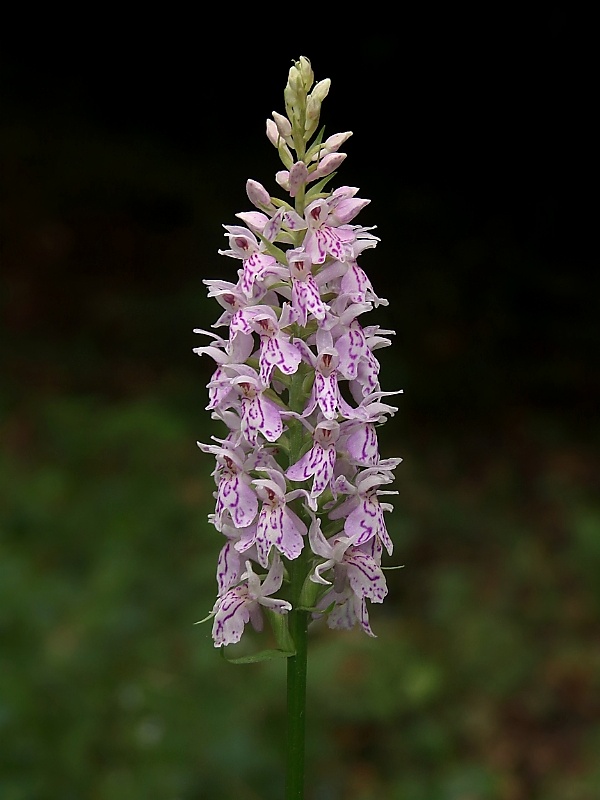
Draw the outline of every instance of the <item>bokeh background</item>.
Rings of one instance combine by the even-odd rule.
[[[284,662],[231,665],[212,646],[209,625],[194,626],[213,606],[219,538],[205,520],[213,505],[212,461],[195,446],[216,431],[204,407],[212,363],[195,357],[193,327],[209,327],[221,311],[205,294],[202,278],[234,278],[236,264],[216,254],[237,211],[248,210],[244,181],[254,177],[275,194],[278,160],[263,131],[272,110],[283,111],[283,90],[291,61],[305,54],[319,79],[333,79],[322,117],[328,133],[353,130],[336,184],[351,184],[372,201],[358,221],[376,227],[382,242],[360,262],[390,305],[371,312],[370,322],[396,331],[392,348],[380,351],[383,389],[405,389],[380,441],[384,456],[401,455],[389,528],[396,546],[386,602],[371,611],[376,638],[318,629],[311,638],[308,697],[307,800],[596,800],[600,795],[600,506],[598,494],[598,314],[592,186],[593,145],[590,24],[559,3],[540,11],[399,9],[387,19],[376,9],[310,9],[256,8],[254,18],[217,8],[199,25],[191,12],[141,18],[36,19],[36,35],[6,36],[0,56],[1,249],[0,522],[0,799],[5,800],[278,800],[283,795]]]

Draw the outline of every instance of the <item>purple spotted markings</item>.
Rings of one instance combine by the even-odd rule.
[[[267,136],[285,166],[274,177],[285,196],[275,198],[258,180],[248,179],[245,189],[251,208],[237,214],[238,224],[224,226],[228,247],[217,252],[238,263],[237,275],[230,280],[203,280],[221,310],[211,330],[195,329],[210,341],[193,352],[215,363],[208,385],[208,412],[220,427],[209,444],[198,443],[201,451],[214,457],[215,507],[208,520],[222,540],[216,568],[217,599],[207,619],[213,620],[212,637],[216,648],[240,642],[246,625],[262,631],[265,609],[285,617],[295,606],[288,580],[289,564],[299,558],[312,594],[309,608],[313,622],[324,617],[332,630],[358,627],[372,637],[368,604],[383,602],[388,592],[381,555],[394,553],[385,517],[394,507],[385,499],[401,459],[380,457],[381,427],[399,410],[386,399],[401,392],[382,390],[377,350],[390,345],[393,332],[363,322],[364,315],[388,302],[377,294],[359,259],[380,241],[370,228],[355,223],[355,218],[369,204],[353,186],[328,187],[347,154],[339,152],[351,131],[323,138],[318,132],[321,105],[329,90],[329,80],[315,84],[310,62],[303,57],[293,65],[284,94],[286,116],[275,112],[267,122]]]

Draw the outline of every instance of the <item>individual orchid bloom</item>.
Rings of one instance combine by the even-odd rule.
[[[268,479],[255,479],[254,484],[257,493],[263,502],[259,514],[255,541],[259,562],[263,567],[267,565],[272,546],[287,558],[292,560],[298,557],[304,546],[303,538],[307,531],[306,525],[288,505],[293,499],[303,496],[310,500],[305,489],[298,489],[286,492],[285,478],[278,470],[266,469]]]
[[[224,364],[243,364],[250,356],[254,348],[254,341],[252,335],[248,333],[243,333],[229,340],[225,340],[207,331],[195,328],[194,333],[202,333],[206,335],[213,336],[215,340],[212,345],[194,348],[193,352],[199,355],[207,354],[219,365],[211,377],[209,385],[209,403],[205,409],[211,410],[225,404],[233,389],[229,377],[223,368]]]
[[[369,227],[341,225],[338,230],[344,232],[351,231],[350,241],[345,243],[346,261],[329,261],[318,273],[315,278],[321,290],[339,295],[348,295],[353,303],[359,303],[370,302],[374,305],[387,305],[387,301],[377,296],[370,281],[362,269],[358,266],[357,259],[365,249],[374,248],[381,239],[370,232],[374,226]],[[357,274],[346,279],[342,289],[342,280],[348,272],[357,270]]]
[[[276,213],[270,218],[262,231],[263,236],[272,242],[276,241],[291,244],[295,241],[294,234],[307,228],[307,222],[292,208],[286,204],[280,206]]]
[[[340,448],[344,449],[355,466],[371,466],[376,465],[379,458],[379,446],[376,428],[374,422],[365,422],[361,420],[345,420],[341,425]]]
[[[384,330],[377,326],[368,326],[361,330],[367,349],[363,354],[363,358],[359,360],[356,380],[360,388],[360,392],[350,382],[350,390],[356,398],[361,394],[363,398],[380,390],[379,378],[380,364],[374,354],[376,350],[390,345],[391,341],[387,335],[394,335],[395,331]]]
[[[369,348],[365,353],[364,358],[359,361],[356,380],[349,382],[349,391],[359,404],[364,397],[379,391],[381,387],[379,379],[380,368],[380,364]]]
[[[304,240],[303,245],[313,264],[323,264],[328,256],[342,262],[346,260],[347,250],[345,246],[355,239],[354,233],[351,229],[337,230],[337,226],[329,223],[330,215],[330,210],[327,200],[319,198],[309,204],[305,211],[305,218],[308,225],[308,232]]]
[[[198,442],[198,446],[204,452],[215,454],[217,465],[213,473],[217,484],[217,494],[215,512],[215,526],[220,529],[223,513],[227,510],[231,517],[233,524],[236,528],[245,528],[253,522],[258,512],[258,499],[250,484],[252,480],[246,471],[243,449],[205,444]]]
[[[334,605],[327,615],[327,625],[331,629],[351,630],[358,623],[364,632],[371,637],[376,638],[376,634],[371,629],[367,607],[366,598],[357,596],[348,585],[343,592],[336,592],[334,587],[321,597],[317,604],[316,608],[323,611]],[[316,618],[320,617],[319,610],[312,615]]]
[[[386,422],[386,415],[392,417],[398,410],[398,408],[382,401],[383,397],[401,394],[402,390],[386,392],[379,390],[370,393],[361,398],[360,403],[355,407],[350,406],[340,395],[339,400],[340,411],[346,420],[354,420],[366,423],[375,423],[382,424]]]
[[[379,496],[383,494],[397,494],[397,492],[385,492],[377,488],[383,484],[390,483],[394,480],[389,470],[382,469],[378,465],[365,469],[356,477],[354,486],[342,476],[338,478],[332,488],[334,492],[341,491],[351,496],[328,513],[330,519],[345,519],[344,526],[344,532],[357,545],[364,544],[374,537],[378,537],[390,556],[393,551],[393,544],[387,530],[383,512],[393,510],[391,504],[379,502]]]
[[[293,608],[288,601],[270,597],[280,589],[283,579],[283,565],[280,558],[275,557],[263,582],[253,570],[251,560],[246,561],[246,569],[241,577],[245,582],[228,589],[224,594],[218,597],[211,612],[214,617],[212,634],[215,648],[239,642],[245,626],[249,621],[258,632],[263,629],[263,619],[260,607],[268,608],[276,613],[285,614]]]
[[[208,287],[208,297],[214,297],[224,310],[224,312],[212,326],[214,328],[221,327],[229,324],[238,312],[248,304],[248,298],[240,291],[236,285],[228,281],[203,279],[203,283]]]
[[[257,234],[272,243],[276,241],[290,244],[294,242],[292,233],[297,230],[301,230],[307,227],[306,223],[291,207],[281,206],[270,216],[264,213],[254,211],[237,213],[236,216],[244,222],[252,232]],[[270,268],[261,277],[264,283],[267,276],[275,276],[270,280],[274,282],[287,277],[287,269],[282,265]],[[284,251],[280,251],[282,259]]]
[[[386,415],[393,416],[399,408],[381,402],[380,397],[397,394],[402,392],[383,392],[379,391],[366,396],[357,407],[353,409],[340,395],[340,412],[345,418],[340,427],[340,449],[345,449],[355,465],[366,466],[373,466],[378,464],[380,458],[376,426],[387,422]]]
[[[348,268],[340,281],[340,289],[341,293],[348,295],[353,303],[363,303],[367,302],[372,303],[374,307],[381,305],[388,306],[388,301],[378,296],[375,292],[371,282],[362,268],[358,265],[356,261],[350,261],[347,265]]]
[[[288,468],[285,473],[287,478],[294,481],[305,481],[313,477],[313,481],[310,496],[314,498],[322,494],[329,484],[333,476],[336,460],[336,442],[339,436],[339,424],[334,420],[323,420],[316,425],[313,434],[314,440],[312,448],[295,463]]]
[[[287,376],[296,372],[301,360],[301,354],[290,340],[290,335],[283,330],[295,321],[295,316],[289,304],[284,303],[279,319],[271,307],[264,305],[259,305],[247,310],[243,315],[244,320],[260,338],[259,369],[260,379],[266,387],[269,383],[275,366]]]
[[[327,346],[319,348],[318,356],[314,355],[310,348],[300,340],[296,340],[296,345],[302,354],[304,360],[311,364],[315,371],[315,375],[311,393],[302,416],[307,417],[313,412],[318,405],[323,415],[326,419],[332,420],[336,418],[341,397],[338,386],[337,368],[339,357],[335,349]]]
[[[261,278],[267,273],[279,274],[282,270],[275,257],[264,252],[265,246],[263,242],[258,240],[253,232],[242,226],[225,226],[230,246],[229,250],[218,250],[219,254],[242,260],[243,265],[240,277],[240,288],[247,297],[251,297],[255,281]]]
[[[341,186],[334,190],[327,201],[330,214],[328,224],[333,225],[337,227],[347,225],[364,207],[370,203],[370,200],[357,198],[355,196],[359,188],[347,186]]]
[[[335,347],[339,355],[338,371],[351,382],[350,389],[353,395],[359,403],[358,397],[364,397],[380,389],[379,376],[380,366],[370,347],[361,324],[355,318],[345,326],[339,325],[339,329],[345,331],[335,341]],[[346,310],[354,313],[355,305]]]
[[[353,540],[345,536],[335,536],[328,540],[324,536],[321,530],[321,521],[313,514],[313,520],[309,529],[309,539],[312,551],[326,560],[316,566],[309,578],[316,583],[328,584],[333,583],[334,590],[340,593],[344,592],[348,584],[355,595],[360,598],[367,598],[380,604],[388,593],[387,585],[380,564],[373,555],[354,545]],[[334,571],[333,582],[326,580],[322,575],[331,569]]]
[[[292,283],[292,306],[296,314],[298,323],[305,327],[309,314],[319,322],[325,319],[327,307],[321,298],[319,288],[312,273],[312,262],[310,257],[302,247],[287,251],[287,257]]]
[[[225,310],[211,327],[216,328],[224,326],[230,326],[230,334],[233,339],[240,331],[251,334],[252,330],[249,325],[243,321],[243,315],[244,309],[260,299],[264,299],[266,303],[277,302],[277,296],[265,288],[255,284],[253,298],[249,298],[242,292],[240,288],[231,282],[218,280],[203,280],[204,284],[208,286],[208,297],[214,297]]]
[[[275,402],[265,395],[266,386],[252,368],[247,367],[244,373],[231,379],[232,384],[238,391],[241,402],[241,430],[247,442],[255,447],[258,443],[258,434],[261,433],[269,442],[275,442],[281,435],[283,431],[282,410]]]

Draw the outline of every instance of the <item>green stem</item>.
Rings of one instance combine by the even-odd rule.
[[[294,643],[295,655],[287,658],[287,722],[286,763],[286,785],[285,800],[304,800],[305,744],[306,681],[307,673],[308,617],[308,612],[298,610],[302,590],[307,572],[307,551],[305,547],[299,557],[288,564],[290,583],[290,599],[293,609],[288,615],[290,633]],[[301,411],[307,399],[303,395],[304,369],[299,369],[292,379],[289,397],[289,405],[292,410]],[[290,426],[290,440],[289,461],[292,465],[298,460],[304,441],[305,430],[299,420],[295,420]]]
[[[305,730],[308,622],[308,612],[294,610],[289,613],[290,630],[295,646],[295,655],[287,658],[287,736],[286,759],[286,800],[304,800]],[[299,583],[299,587],[295,587],[294,595],[298,599],[304,578],[303,565],[292,562],[294,567],[292,574],[292,584]]]

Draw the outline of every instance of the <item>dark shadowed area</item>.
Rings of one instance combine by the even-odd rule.
[[[191,353],[201,343],[191,330],[210,327],[221,311],[201,282],[208,277],[236,280],[237,263],[218,254],[237,212],[250,210],[244,182],[253,177],[277,195],[278,156],[264,134],[272,110],[283,111],[283,90],[292,60],[309,57],[317,78],[333,80],[321,117],[328,134],[353,130],[335,185],[352,185],[371,201],[359,218],[382,239],[361,261],[379,295],[390,301],[371,312],[369,322],[396,331],[392,347],[378,351],[383,389],[404,389],[381,441],[382,456],[401,456],[388,528],[395,544],[385,604],[371,608],[375,638],[317,628],[310,639],[307,800],[597,800],[600,781],[600,502],[598,494],[599,316],[591,169],[593,161],[590,23],[557,4],[537,15],[397,13],[395,18],[344,19],[347,29],[315,19],[308,36],[284,18],[197,27],[191,18],[84,30],[74,39],[54,32],[43,48],[10,40],[0,55],[1,367],[0,402],[0,797],[4,800],[278,800],[282,796],[286,667],[282,660],[231,666],[212,645],[209,624],[194,626],[213,607],[219,535],[205,520],[214,506],[213,460],[195,446],[216,432],[205,406],[213,363]]]

